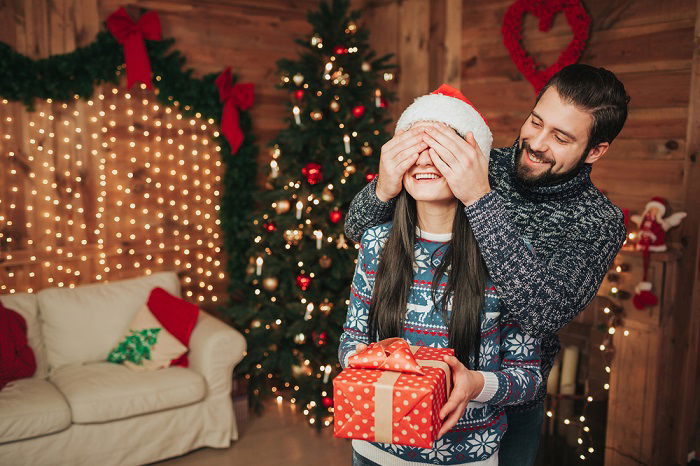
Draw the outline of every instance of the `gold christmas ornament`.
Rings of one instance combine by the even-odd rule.
[[[283,236],[286,242],[290,244],[296,246],[302,238],[303,234],[301,230],[286,230],[283,235]]]
[[[332,102],[331,100],[330,106],[329,104],[331,110],[335,112],[338,112],[340,109],[340,105],[337,101],[333,100]]]
[[[319,263],[321,267],[325,269],[329,268],[332,264],[332,260],[329,256],[325,255],[322,255],[319,259]]]
[[[326,298],[324,298],[324,299],[319,305],[319,309],[324,315],[328,315],[332,310],[334,306],[335,305]]]
[[[323,114],[322,112],[317,110],[318,111],[312,111],[310,114],[312,120],[317,121],[321,120],[323,118]]]
[[[331,190],[326,186],[322,192],[321,196],[323,200],[327,202],[331,202],[334,200],[334,196]]]
[[[304,76],[300,73],[298,73],[293,76],[293,81],[297,86],[301,86],[301,85],[304,81]]]
[[[253,328],[259,328],[262,324],[260,320],[258,319],[254,319],[251,323],[250,327]]]
[[[268,291],[274,291],[277,289],[279,282],[277,278],[275,277],[267,277],[263,279],[262,284],[263,288]]]
[[[366,144],[362,146],[361,149],[363,156],[370,156],[373,154],[373,150],[371,146],[368,145],[368,143],[364,143]]]
[[[279,214],[283,214],[289,211],[291,207],[291,205],[289,201],[285,199],[286,200],[281,200],[277,202],[277,206],[275,207],[275,211]]]
[[[371,71],[371,65],[367,62],[363,62],[361,66],[362,71],[367,72]]]

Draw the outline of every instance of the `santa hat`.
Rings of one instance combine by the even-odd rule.
[[[644,212],[646,213],[652,208],[658,208],[657,218],[663,218],[667,210],[668,203],[665,198],[659,197],[654,197],[646,204]]]
[[[446,124],[453,128],[464,138],[469,131],[473,133],[476,142],[484,155],[489,158],[493,138],[486,119],[466,97],[458,90],[446,84],[442,84],[438,89],[429,94],[416,98],[413,103],[406,108],[398,120],[395,132],[408,129],[416,121],[438,121]]]

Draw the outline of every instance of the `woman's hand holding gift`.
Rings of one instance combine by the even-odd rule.
[[[477,371],[468,370],[455,356],[445,356],[444,361],[450,366],[452,377],[452,383],[453,389],[447,401],[440,411],[440,417],[443,421],[443,425],[438,434],[438,439],[456,425],[458,421],[463,415],[470,400],[476,398],[482,390],[484,385],[484,378],[482,374]]]

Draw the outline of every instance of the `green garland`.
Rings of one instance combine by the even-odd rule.
[[[123,72],[124,57],[122,48],[110,33],[103,31],[98,34],[95,41],[70,53],[55,55],[39,60],[33,60],[15,51],[7,44],[0,42],[0,98],[21,102],[32,112],[36,99],[52,99],[56,101],[72,101],[75,95],[88,100],[93,94],[95,86],[104,83],[118,84]],[[251,234],[249,220],[257,169],[256,158],[258,150],[252,131],[251,115],[246,111],[240,111],[240,126],[245,136],[245,140],[236,154],[232,155],[228,141],[221,135],[217,138],[225,168],[222,178],[220,217],[224,251],[227,255],[227,274],[229,278],[229,292],[232,296],[243,284],[247,257],[241,253],[247,250]],[[192,77],[193,69],[183,69],[186,60],[178,50],[167,52],[174,40],[168,39],[159,41],[145,41],[151,64],[158,99],[164,106],[179,102],[178,110],[185,115],[194,116],[198,113],[205,119],[214,119],[219,125],[223,108],[214,81],[219,73],[206,75],[200,79]]]

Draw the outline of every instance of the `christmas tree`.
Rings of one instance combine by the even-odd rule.
[[[330,3],[321,2],[318,10],[307,14],[313,29],[312,36],[294,41],[305,48],[298,60],[281,59],[277,63],[282,82],[276,87],[289,91],[289,124],[270,144],[272,157],[265,190],[258,195],[261,207],[252,220],[255,235],[251,242],[246,282],[250,287],[247,301],[230,309],[235,324],[246,336],[248,345],[247,355],[237,368],[237,374],[246,380],[251,405],[258,410],[264,397],[274,396],[300,406],[310,423],[319,426],[332,424],[332,378],[340,369],[337,357],[338,343],[346,313],[358,248],[343,235],[344,215],[356,193],[376,176],[381,146],[389,137],[383,128],[391,121],[385,117],[387,101],[394,101],[394,94],[381,87],[393,78],[390,54],[378,58],[368,47],[368,32],[357,24],[360,11],[348,12],[348,0],[334,0]]]

